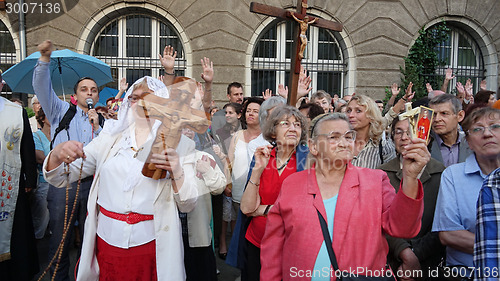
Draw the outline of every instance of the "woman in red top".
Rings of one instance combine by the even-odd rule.
[[[257,148],[254,155],[255,166],[251,167],[249,178],[241,202],[241,210],[245,215],[253,217],[249,225],[245,236],[248,246],[246,267],[242,270],[242,280],[259,280],[260,266],[260,247],[266,224],[266,216],[277,198],[280,191],[283,180],[298,170],[303,170],[305,157],[303,151],[308,151],[304,145],[300,146],[306,142],[307,135],[307,122],[305,118],[295,107],[289,106],[275,108],[263,128],[263,135],[265,139],[276,145],[270,145]]]
[[[396,194],[386,174],[380,170],[356,167],[351,164],[356,136],[347,116],[338,113],[319,115],[312,122],[311,137],[308,143],[311,157],[314,163],[312,168],[289,176],[283,183],[283,188],[268,216],[265,234],[261,243],[261,277],[267,281],[272,281],[317,280],[335,280],[335,276],[352,277],[360,276],[377,277],[390,277],[391,273],[386,267],[388,248],[385,234],[401,237],[413,237],[419,232],[423,207],[423,188],[417,177],[430,158],[425,141],[420,139],[412,139],[402,152],[403,158],[402,179],[399,192]],[[340,271],[333,272],[318,213],[326,221],[328,240],[332,239],[333,253],[336,257]]]

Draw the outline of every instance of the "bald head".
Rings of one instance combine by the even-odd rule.
[[[432,99],[440,95],[442,95],[446,93],[440,90],[434,90],[428,93],[428,98],[431,99]]]

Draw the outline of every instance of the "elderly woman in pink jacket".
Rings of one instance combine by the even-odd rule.
[[[396,194],[387,176],[383,171],[357,167],[350,164],[353,157],[353,146],[356,135],[344,114],[334,113],[316,117],[311,128],[309,148],[314,161],[312,168],[292,175],[285,180],[280,194],[274,206],[269,213],[261,249],[261,280],[335,280],[335,276],[391,276],[392,272],[386,266],[386,257],[389,249],[384,234],[406,238],[413,237],[418,233],[423,209],[423,188],[417,177],[431,157],[424,140],[413,139],[403,152],[403,176],[400,192]]]

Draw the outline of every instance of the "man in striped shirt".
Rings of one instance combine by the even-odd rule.
[[[476,233],[474,247],[474,265],[476,269],[474,273],[474,280],[498,280],[500,260],[500,238],[499,234],[500,226],[500,168],[496,168],[485,180],[481,189],[477,205],[477,210]]]

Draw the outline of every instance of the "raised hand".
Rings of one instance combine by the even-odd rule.
[[[205,93],[203,87],[203,86],[200,82],[196,82],[197,86],[197,87],[195,91],[194,98],[191,100],[190,105],[192,108],[199,109],[203,109],[202,101]]]
[[[427,93],[431,93],[433,90],[433,89],[430,83],[426,83],[425,87],[426,86]]]
[[[447,80],[451,80],[455,78],[455,76],[454,76],[451,68],[447,68],[445,71],[445,79]]]
[[[288,98],[288,87],[283,85],[284,84],[279,84],[278,87],[278,95],[286,99]]]
[[[266,89],[264,93],[263,91],[262,93],[264,100],[265,100],[269,99],[272,95],[272,91],[270,89]]]
[[[391,92],[392,96],[393,96],[397,97],[395,96],[399,95],[400,91],[400,89],[396,83],[393,83],[391,87]]]
[[[164,48],[163,55],[159,54],[159,58],[162,66],[164,67],[166,74],[171,74],[172,76],[174,72],[175,60],[177,55],[177,51],[174,51],[174,48],[169,45]]]
[[[40,55],[40,60],[44,62],[50,62],[50,57],[52,52],[53,46],[52,42],[49,40],[45,40],[45,41],[39,44],[38,47],[38,51],[40,51],[41,57]]]
[[[297,99],[308,95],[308,94],[312,89],[312,87],[310,87],[312,80],[310,76],[299,76],[299,81],[297,91]]]
[[[204,95],[204,91],[202,83],[198,82],[196,82],[197,86],[196,92],[197,90],[198,94],[201,98],[202,99]],[[196,95],[195,93],[195,97],[196,99]]]
[[[466,96],[466,92],[464,87],[462,83],[458,81],[457,81],[456,85],[457,93],[457,98],[462,99]]]
[[[429,161],[430,159],[430,153],[427,148],[427,144],[426,140],[415,138],[411,140],[411,143],[405,146],[402,152],[403,162],[403,175],[411,178],[412,179],[417,179],[418,175]]]
[[[203,71],[202,75],[201,73],[201,77],[205,82],[206,83],[212,83],[214,75],[213,62],[211,62],[209,58],[203,57],[205,58],[201,59],[201,63]]]
[[[115,99],[117,99],[121,98],[122,94],[126,91],[128,87],[128,83],[126,82],[126,78],[123,78],[120,80],[119,91],[115,97]]]
[[[465,99],[472,103],[474,102],[473,87],[473,85],[471,79],[467,79],[465,87],[466,95]]]
[[[405,100],[408,102],[412,102],[411,101],[415,94],[415,91],[412,91],[413,84],[414,83],[410,82],[406,90],[405,89],[405,94],[403,98]]]
[[[128,84],[126,80],[126,78],[122,78],[120,81],[120,83],[119,90],[123,92],[125,92],[128,88]]]
[[[480,83],[480,89],[483,90],[487,90],[487,82],[486,80],[482,80]]]

